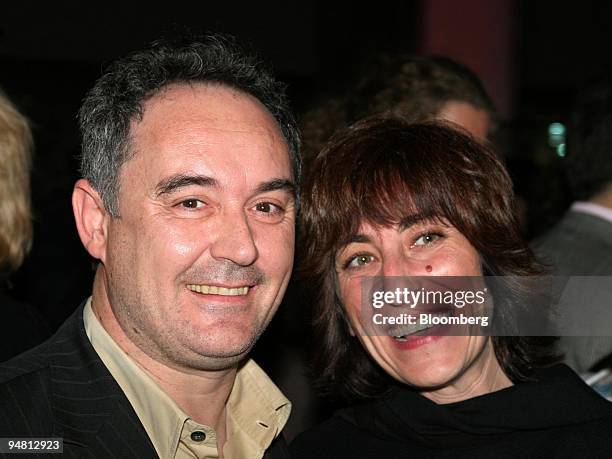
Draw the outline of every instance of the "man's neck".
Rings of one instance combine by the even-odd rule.
[[[191,418],[196,422],[214,428],[217,434],[219,451],[221,451],[226,435],[226,417],[225,408],[236,377],[237,368],[210,371],[181,368],[166,363],[150,356],[128,338],[116,318],[110,305],[103,278],[99,268],[95,278],[92,296],[92,310],[106,331],[121,349],[149,374],[159,387]]]
[[[236,368],[225,370],[208,371],[200,370],[182,370],[167,366],[150,357],[130,341],[126,342],[117,341],[115,337],[111,335],[122,349],[132,357],[152,378],[161,389],[191,418],[198,423],[212,427],[216,431],[218,448],[221,452],[226,436],[226,405],[233,386],[236,375]],[[106,328],[103,321],[102,325]]]

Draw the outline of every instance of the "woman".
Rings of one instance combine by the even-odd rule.
[[[0,314],[2,319],[0,323],[0,361],[4,361],[38,344],[48,337],[49,331],[45,322],[36,309],[29,305],[16,302],[10,295],[9,275],[20,267],[31,245],[32,231],[30,196],[30,177],[32,138],[28,121],[2,92],[0,92]]]
[[[535,276],[541,270],[520,236],[513,208],[512,183],[498,158],[484,146],[456,130],[438,124],[408,124],[395,118],[372,118],[361,121],[333,139],[314,161],[303,190],[303,268],[318,296],[314,311],[316,364],[323,386],[347,399],[352,406],[337,413],[332,419],[297,438],[291,446],[296,458],[490,457],[598,457],[612,452],[612,407],[565,366],[556,365],[549,349],[551,339],[516,336],[489,337],[474,333],[461,336],[437,336],[408,327],[385,335],[367,332],[371,315],[362,313],[362,281],[373,276],[466,276],[477,278],[484,276]],[[494,297],[495,314],[503,314],[507,305],[533,303],[532,292],[510,282],[512,296]]]

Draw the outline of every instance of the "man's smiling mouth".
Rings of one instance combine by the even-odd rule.
[[[192,291],[203,294],[208,294],[226,296],[243,296],[247,295],[250,287],[248,286],[238,287],[234,287],[230,288],[218,286],[202,284],[187,284],[187,288]]]

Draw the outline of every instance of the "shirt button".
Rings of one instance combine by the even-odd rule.
[[[193,441],[197,442],[201,442],[205,440],[206,439],[206,435],[205,432],[199,431],[193,431],[190,436]]]

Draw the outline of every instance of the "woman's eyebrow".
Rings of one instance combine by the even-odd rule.
[[[371,242],[371,241],[370,237],[364,234],[355,234],[351,236],[347,239],[347,244],[354,243],[367,243]]]
[[[406,230],[412,226],[430,218],[421,213],[414,213],[416,214],[411,214],[401,219],[398,225],[399,232]]]

